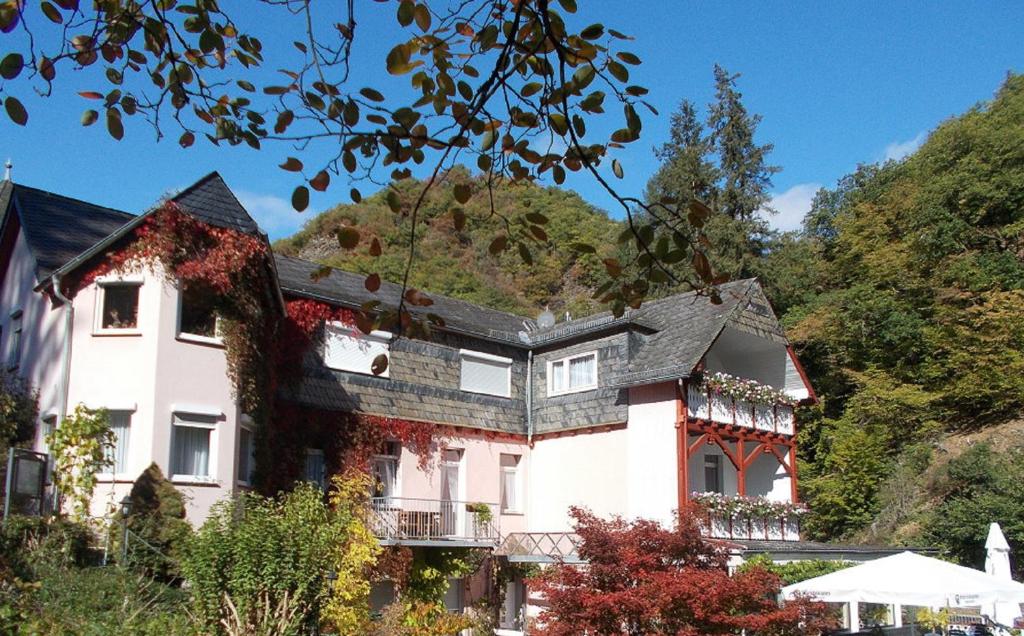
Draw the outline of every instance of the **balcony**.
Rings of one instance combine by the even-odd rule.
[[[395,497],[371,498],[371,529],[383,545],[420,545],[462,547],[495,546],[499,541],[499,520],[497,504],[488,503]]]
[[[718,539],[800,541],[800,518],[807,510],[803,504],[769,500],[763,497],[733,497],[712,493],[692,493],[690,499],[703,511],[702,529],[705,536]]]
[[[787,404],[777,404],[757,403],[735,398],[694,384],[689,384],[687,392],[687,409],[689,418],[746,428],[752,430],[792,436],[795,432],[793,407]]]

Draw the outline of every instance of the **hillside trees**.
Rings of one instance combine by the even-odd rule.
[[[888,473],[906,463],[904,456],[937,439],[945,431],[976,428],[1016,417],[1024,405],[1021,365],[1024,358],[1024,94],[1024,77],[1011,76],[993,100],[939,126],[917,152],[901,162],[860,168],[831,191],[820,192],[797,240],[820,286],[813,294],[792,292],[784,320],[824,405],[817,415],[809,414],[801,433],[801,454],[806,463],[802,482],[815,514],[807,526],[819,537],[849,537],[867,526],[880,511],[879,491]],[[918,518],[926,537],[938,517]],[[966,555],[966,543],[950,551]]]
[[[428,194],[456,164],[474,163],[485,176],[479,183],[451,185],[451,196],[464,205],[478,188],[489,192],[496,183],[530,183],[549,176],[560,185],[568,172],[581,172],[594,179],[617,203],[630,222],[620,241],[635,247],[634,259],[624,263],[612,258],[602,273],[601,298],[618,314],[641,303],[655,283],[688,284],[706,291],[716,277],[705,253],[702,205],[691,201],[648,201],[619,192],[614,184],[623,167],[610,153],[640,138],[643,110],[658,112],[643,99],[648,89],[630,82],[630,68],[642,62],[629,48],[631,37],[601,23],[588,24],[576,0],[470,1],[447,6],[409,0],[367,4],[350,1],[329,6],[309,0],[267,0],[247,4],[249,22],[269,33],[246,32],[229,10],[213,0],[146,2],[56,0],[48,3],[0,3],[0,27],[8,53],[0,61],[4,107],[14,124],[29,124],[29,113],[21,99],[32,87],[46,95],[70,80],[88,105],[81,118],[86,126],[102,121],[112,138],[122,139],[129,119],[145,119],[161,135],[173,134],[184,148],[204,139],[216,145],[262,147],[269,142],[285,142],[303,157],[285,156],[279,168],[294,173],[299,183],[291,195],[294,209],[307,209],[311,190],[322,191],[341,184],[400,182],[419,174],[417,187],[389,187],[385,200],[392,213],[409,219],[400,282],[408,287],[415,262],[417,230]],[[383,91],[349,81],[353,54],[364,42],[356,11],[389,11],[393,31],[372,34],[394,42],[378,69],[410,81],[403,90]],[[503,219],[503,227],[488,239],[489,253],[518,255],[529,265],[532,252],[548,241],[546,216],[536,213],[509,214],[490,204],[485,214]],[[654,222],[671,233],[691,268],[668,267],[667,253],[652,243]],[[374,313],[375,326],[403,333],[409,298],[403,295],[396,313]],[[337,237],[344,248],[373,240],[353,225]],[[614,118],[614,133],[599,135],[592,123],[601,117]],[[574,249],[592,254],[599,245],[581,242]],[[348,194],[357,203],[363,195],[353,187]],[[453,218],[465,212],[452,205]],[[279,73],[260,72],[263,65]]]

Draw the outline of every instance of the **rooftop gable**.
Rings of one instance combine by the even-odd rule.
[[[260,235],[259,227],[224,181],[217,171],[213,171],[170,199],[185,212],[197,219],[208,224],[252,235]]]
[[[46,280],[52,273],[84,251],[123,226],[134,218],[132,214],[8,181],[4,181],[0,186],[0,206],[5,216],[17,214],[25,239],[36,261],[36,271],[37,281]]]

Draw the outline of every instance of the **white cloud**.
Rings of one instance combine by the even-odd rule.
[[[317,214],[310,210],[300,213],[293,209],[290,202],[278,196],[248,192],[243,190],[236,192],[238,199],[260,226],[269,236],[271,240],[287,237],[298,231],[306,221]]]
[[[769,204],[772,209],[776,210],[778,214],[764,214],[771,228],[781,231],[788,231],[795,230],[800,228],[804,217],[810,209],[816,192],[823,186],[819,183],[805,183],[796,185],[781,193],[774,194]]]
[[[927,135],[926,131],[922,131],[913,138],[902,142],[899,141],[888,144],[883,151],[883,158],[885,162],[890,160],[898,161],[904,158],[918,149],[925,139]]]

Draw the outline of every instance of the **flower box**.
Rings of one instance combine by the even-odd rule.
[[[749,428],[754,428],[754,404],[745,400],[736,400],[735,405],[736,418],[735,422],[737,425]]]
[[[794,412],[792,406],[780,404],[777,408],[777,413],[778,433],[790,435],[794,434]]]
[[[710,531],[712,537],[719,538],[727,538],[731,537],[732,529],[732,525],[731,521],[728,517],[720,515],[712,515]]]
[[[767,431],[774,431],[775,428],[774,405],[760,403],[755,406],[755,426],[758,430]]]
[[[785,519],[783,539],[789,541],[796,541],[800,540],[800,526],[799,519],[793,515]]]
[[[768,519],[766,538],[769,540],[784,540],[784,519],[780,518],[774,518],[769,520]]]
[[[766,538],[766,526],[767,520],[763,517],[752,517],[750,525],[750,539],[760,540]]]
[[[733,401],[730,397],[717,393],[711,393],[711,417],[712,421],[723,423],[733,423]]]

